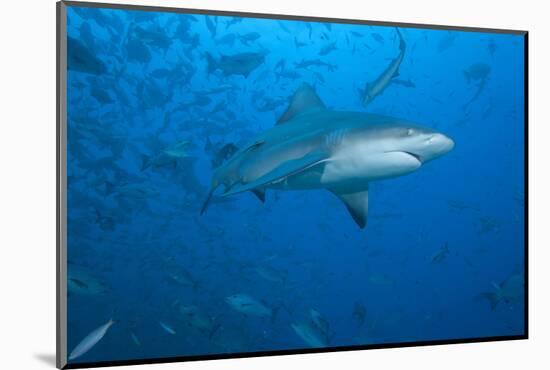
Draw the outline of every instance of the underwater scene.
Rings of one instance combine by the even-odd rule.
[[[525,236],[524,201],[524,36],[519,34],[336,23],[68,6],[67,11],[67,350],[69,364],[326,348],[518,336],[525,334],[524,279]]]

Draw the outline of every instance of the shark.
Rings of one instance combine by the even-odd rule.
[[[404,58],[406,49],[406,44],[399,29],[396,27],[396,31],[399,38],[399,53],[389,64],[376,80],[367,83],[364,89],[361,91],[363,104],[366,106],[372,102],[375,98],[383,93],[386,88],[392,81],[397,83],[395,78],[399,76],[399,68]]]
[[[264,203],[266,189],[293,190],[323,189],[332,193],[341,200],[358,226],[364,228],[367,222],[369,184],[374,181],[389,179],[415,172],[431,161],[451,151],[455,142],[446,135],[429,128],[401,119],[363,112],[337,111],[328,109],[311,85],[303,83],[290,99],[289,106],[274,126],[260,133],[237,151],[224,163],[213,171],[210,189],[201,209],[201,215],[205,212],[217,189],[223,185],[223,192],[217,197],[227,197],[250,191]]]

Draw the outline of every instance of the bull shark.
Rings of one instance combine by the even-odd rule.
[[[213,172],[210,190],[201,210],[201,215],[205,212],[215,191],[220,185],[224,185],[224,192],[218,196],[227,197],[250,190],[264,203],[266,189],[292,190],[325,189],[333,193],[344,203],[352,217],[360,228],[365,228],[367,220],[368,192],[370,182],[401,176],[414,172],[426,164],[450,151],[454,146],[453,140],[443,134],[422,126],[396,118],[361,112],[333,111],[327,108],[310,84],[302,84],[294,94],[287,109],[275,126],[259,134]]]

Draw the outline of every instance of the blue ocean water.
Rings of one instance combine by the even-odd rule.
[[[68,349],[73,363],[361,345],[522,335],[524,331],[524,41],[521,35],[408,28],[399,28],[406,46],[398,73],[366,107],[363,94],[400,54],[398,33],[394,27],[71,7],[67,11],[68,53],[68,161]],[[400,118],[443,133],[456,143],[451,151],[407,175],[369,183],[368,225],[361,230],[340,200],[326,190],[286,191],[268,190],[264,205],[250,192],[214,199],[205,214],[199,215],[210,186],[213,168],[231,158],[231,148],[239,148],[276,124],[296,90],[305,83],[313,87],[328,109],[371,113]]]

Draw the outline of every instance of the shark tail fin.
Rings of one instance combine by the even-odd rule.
[[[404,52],[406,48],[406,44],[402,35],[399,29],[399,28],[396,27],[396,29],[399,39],[399,47],[400,51]]]

